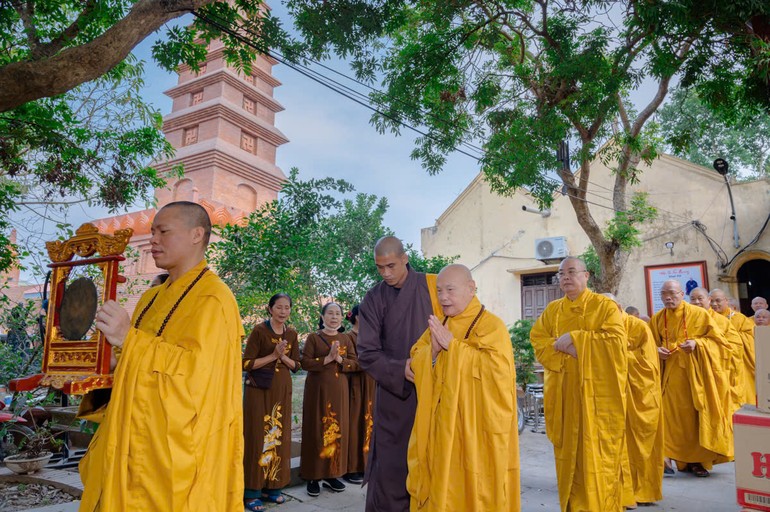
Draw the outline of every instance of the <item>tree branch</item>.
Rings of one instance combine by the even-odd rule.
[[[84,8],[73,23],[69,26],[57,37],[48,43],[40,45],[32,51],[32,60],[38,60],[51,57],[60,51],[68,43],[76,37],[80,31],[81,21],[93,11],[96,5],[96,0],[88,0]]]
[[[215,0],[167,0],[161,3],[154,0],[139,0],[124,18],[116,23],[101,35],[88,43],[65,49],[51,58],[34,61],[14,62],[0,68],[0,112],[7,111],[27,102],[63,93],[85,82],[99,77],[121,62],[137,44],[168,21],[213,2]]]

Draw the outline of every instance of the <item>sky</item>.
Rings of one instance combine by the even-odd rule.
[[[415,134],[406,128],[400,136],[378,133],[370,123],[371,111],[279,63],[273,69],[273,74],[283,84],[275,90],[274,96],[286,109],[276,115],[276,126],[291,141],[277,149],[277,164],[287,176],[292,166],[299,169],[301,179],[332,177],[350,182],[357,191],[388,198],[389,208],[383,222],[406,242],[419,249],[421,228],[433,226],[434,222],[478,173],[477,161],[462,154],[451,156],[442,174],[431,176],[410,158]],[[149,50],[160,34],[152,34],[135,49],[134,54],[145,62],[146,77],[143,97],[164,115],[170,112],[171,100],[162,93],[177,84],[177,75],[160,70],[153,61]],[[73,212],[71,223],[76,226],[75,217],[108,216],[106,211],[86,208],[85,212]],[[332,62],[336,70],[352,75],[343,62]]]
[[[475,159],[459,153],[450,156],[441,174],[431,176],[415,161],[410,158],[416,134],[404,128],[400,137],[390,133],[379,134],[370,123],[371,111],[279,63],[273,70],[273,75],[284,84],[275,89],[275,97],[286,109],[276,115],[276,127],[286,135],[290,142],[277,149],[277,164],[287,175],[293,166],[299,169],[301,179],[332,177],[350,182],[358,191],[387,198],[390,207],[383,222],[398,236],[419,250],[421,229],[433,226],[435,221],[470,183],[480,170]],[[162,93],[177,84],[177,74],[160,70],[151,57],[151,45],[166,32],[164,27],[135,47],[134,54],[145,62],[146,78],[142,96],[165,116],[171,110],[171,100]],[[67,220],[74,228],[87,221],[108,216],[107,210],[78,205],[70,209]],[[352,74],[345,63],[334,61],[327,64],[348,75]],[[55,232],[55,223],[48,222],[40,241]],[[282,5],[276,1],[272,12],[286,21]],[[191,23],[191,14],[174,21],[183,24]],[[148,205],[139,204],[127,211],[140,210]]]

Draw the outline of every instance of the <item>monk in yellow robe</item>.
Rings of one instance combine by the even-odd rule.
[[[670,280],[663,283],[660,293],[665,307],[654,315],[651,321],[651,328],[663,369],[664,456],[677,461],[680,470],[687,470],[700,477],[707,477],[713,464],[730,460],[733,454],[732,437],[728,418],[719,394],[730,385],[722,368],[723,348],[727,344],[718,327],[705,309],[689,304],[683,300],[684,293],[678,280]]]
[[[740,312],[731,308],[729,305],[728,298],[722,290],[716,289],[710,292],[711,306],[717,313],[729,319],[732,324],[738,332],[743,343],[741,377],[741,399],[740,404],[756,405],[755,370],[755,355],[753,322]]]
[[[467,267],[460,265],[448,265],[438,274],[436,287],[444,318],[431,315],[428,321],[429,327],[412,348],[411,363],[417,395],[417,411],[408,448],[408,469],[407,486],[410,496],[410,510],[427,512],[472,511],[516,512],[520,510],[520,474],[518,442],[515,369],[509,334],[502,320],[485,309],[475,296],[475,284]]]
[[[728,318],[711,309],[711,299],[708,292],[705,288],[699,287],[692,290],[689,295],[691,304],[706,309],[718,327],[727,344],[723,349],[723,357],[722,364],[729,386],[722,390],[721,397],[725,406],[725,411],[729,418],[732,418],[732,414],[743,405],[744,388],[743,363],[743,340]],[[732,428],[732,420],[729,424]]]
[[[623,320],[628,342],[628,368],[626,430],[626,442],[628,450],[628,476],[624,473],[624,487],[626,478],[630,479],[633,500],[623,500],[627,504],[650,505],[662,499],[663,447],[662,392],[660,386],[660,365],[655,342],[648,324],[638,317],[622,312]],[[613,294],[602,294],[614,300],[621,311],[622,307]]]
[[[112,391],[103,419],[80,466],[84,488],[80,511],[151,511],[156,512],[243,511],[243,465],[241,341],[244,334],[235,298],[229,289],[207,266],[204,256],[211,230],[208,214],[199,204],[177,201],[163,207],[154,218],[150,242],[155,265],[168,271],[170,277],[164,284],[150,289],[143,294],[131,320],[126,311],[114,301],[106,302],[97,313],[96,326],[113,346],[122,351],[117,360]]]
[[[571,257],[562,261],[559,271],[559,284],[566,296],[550,303],[535,323],[530,335],[537,359],[545,368],[544,399],[546,432],[554,448],[561,512],[622,511],[621,480],[621,464],[625,450],[626,410],[626,391],[628,371],[628,347],[621,314],[613,300],[587,289],[588,275],[584,262]]]

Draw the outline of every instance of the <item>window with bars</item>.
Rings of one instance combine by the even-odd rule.
[[[243,101],[243,109],[252,114],[255,114],[256,110],[256,101],[248,97],[244,96]]]
[[[191,99],[190,104],[192,105],[196,105],[201,103],[203,98],[203,91],[202,89],[191,93]]]
[[[241,136],[241,148],[253,154],[256,154],[256,138],[252,135],[242,131]]]
[[[191,127],[184,130],[184,134],[183,145],[186,146],[197,143],[198,139],[198,125]]]

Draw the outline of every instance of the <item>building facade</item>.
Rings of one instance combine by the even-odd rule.
[[[740,298],[743,312],[750,314],[749,302],[755,295],[770,297],[770,179],[732,184],[739,238],[737,248],[734,243],[732,213],[725,179],[717,172],[668,155],[664,155],[643,168],[639,183],[629,187],[629,192],[646,192],[649,203],[658,209],[658,218],[642,228],[642,246],[632,250],[624,267],[624,275],[617,295],[624,306],[632,305],[651,315],[656,307],[652,298],[657,293],[655,277],[663,275],[665,270],[697,266],[703,261],[705,287],[720,288],[733,297]],[[458,262],[471,267],[481,301],[510,325],[520,318],[536,318],[548,302],[562,295],[555,277],[559,262],[566,255],[580,256],[590,244],[577,219],[568,197],[558,194],[549,211],[539,212],[533,199],[523,189],[508,197],[497,196],[479,174],[436,221],[435,225],[422,230],[421,247],[426,257],[459,255]],[[598,161],[593,164],[587,198],[592,215],[602,227],[614,216],[611,198],[614,179],[609,169]],[[558,255],[562,245],[566,253]]]

